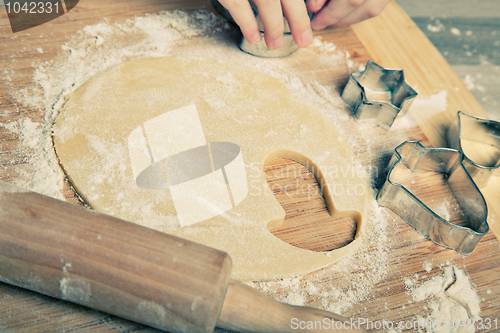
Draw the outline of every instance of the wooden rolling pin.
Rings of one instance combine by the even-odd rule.
[[[334,331],[364,331],[359,329],[350,330],[347,319],[318,309],[285,305],[242,283],[230,279],[231,260],[227,253],[90,210],[85,208],[28,191],[0,182],[0,281],[86,306],[170,332],[212,332],[215,326],[240,332],[331,332],[334,325],[345,328]],[[322,329],[300,329],[309,321],[322,322]]]

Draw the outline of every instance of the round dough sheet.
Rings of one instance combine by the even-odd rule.
[[[282,81],[242,65],[214,60],[166,57],[143,59],[122,64],[95,76],[73,93],[60,111],[54,126],[54,141],[57,154],[64,169],[75,189],[92,209],[226,251],[233,259],[232,277],[241,280],[259,280],[298,275],[326,266],[353,251],[362,240],[369,211],[370,189],[366,178],[357,171],[356,162],[350,148],[332,123],[313,107],[290,93]],[[263,171],[265,164],[274,157],[284,157],[314,166],[319,172],[327,205],[331,214],[351,214],[358,222],[355,240],[344,247],[326,252],[315,252],[294,247],[273,236],[267,228],[269,223],[276,224],[284,220],[284,211],[267,185]]]

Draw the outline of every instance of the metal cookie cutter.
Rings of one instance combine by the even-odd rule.
[[[500,122],[475,116],[461,111],[459,111],[446,136],[448,147],[456,149],[462,152],[464,156],[463,164],[479,188],[485,187],[492,175],[500,176]]]
[[[371,122],[387,130],[390,128],[398,114],[405,115],[418,93],[405,82],[403,70],[399,69],[389,69],[382,67],[370,60],[368,62],[364,71],[352,73],[347,84],[342,93],[342,99],[353,108],[353,117],[359,121]]]
[[[284,23],[284,33],[283,44],[279,49],[273,50],[267,48],[264,38],[264,27],[258,13],[257,8],[253,1],[250,1],[251,6],[256,17],[262,37],[262,41],[257,44],[250,44],[243,36],[239,45],[240,49],[248,53],[256,56],[272,58],[289,56],[299,48],[295,42],[290,30],[287,20],[283,17]],[[212,0],[212,4],[219,13],[230,22],[236,25],[236,23],[227,9],[220,4],[218,0]],[[313,14],[309,13],[310,20],[312,20]]]
[[[378,195],[377,200],[380,205],[391,209],[424,237],[437,244],[454,250],[461,254],[470,254],[480,240],[490,230],[487,221],[487,208],[485,200],[462,163],[462,154],[457,150],[446,148],[426,148],[416,141],[407,141],[397,147],[389,165],[390,170],[386,181]],[[468,222],[467,227],[454,224],[438,215],[405,187],[399,183],[393,173],[399,163],[411,171],[430,171],[442,173],[450,189]]]

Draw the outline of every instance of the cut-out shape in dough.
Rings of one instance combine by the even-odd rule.
[[[349,147],[334,126],[321,112],[289,92],[282,81],[239,64],[225,63],[211,59],[193,59],[168,57],[137,60],[117,66],[95,76],[73,93],[62,108],[54,126],[54,142],[61,164],[77,192],[93,209],[229,252],[233,261],[232,277],[241,280],[260,280],[302,274],[325,266],[352,252],[362,241],[371,203],[372,192],[367,178],[358,165]],[[213,158],[214,170],[220,170],[214,143],[231,143],[239,147],[247,179],[248,193],[241,202],[223,213],[200,222],[182,227],[166,173],[152,163],[185,151],[185,146],[171,151],[164,147],[153,151],[145,123],[155,126],[155,118],[187,107],[196,109],[204,137],[203,144],[200,135],[190,145],[192,150],[207,143]],[[276,157],[298,159],[322,172],[326,205],[341,211],[356,211],[360,213],[354,241],[343,247],[327,252],[316,252],[295,247],[275,237],[267,228],[269,223],[278,225],[284,220],[285,213],[268,186],[263,170],[266,163]],[[148,189],[136,185],[137,170],[143,170],[153,166],[152,176],[144,176],[143,183],[152,183]],[[245,195],[233,189],[232,177],[226,177],[234,200]],[[133,166],[129,154],[149,156]],[[226,173],[237,172],[230,163],[224,169]],[[137,145],[129,152],[129,135]],[[190,186],[193,196],[201,193]],[[163,181],[158,181],[161,172],[165,175]],[[169,140],[180,140],[170,136]],[[163,139],[154,137],[161,143]]]
[[[305,166],[298,162],[287,159],[278,158],[269,162],[264,169],[267,181],[273,193],[285,211],[286,215],[282,224],[277,226],[268,226],[269,230],[278,238],[294,246],[314,251],[329,251],[346,245],[354,240],[359,213],[354,211],[340,212],[333,207],[327,207],[323,198],[322,181],[320,175],[315,175]]]

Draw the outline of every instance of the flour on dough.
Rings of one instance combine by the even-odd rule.
[[[54,126],[54,144],[61,163],[78,194],[95,210],[229,252],[233,261],[232,277],[241,280],[261,280],[302,274],[325,266],[352,252],[362,241],[369,207],[370,189],[366,179],[357,173],[353,154],[332,123],[306,102],[292,95],[282,81],[242,65],[214,60],[166,57],[137,60],[122,64],[97,75],[80,87],[63,106]],[[273,236],[267,229],[268,223],[278,224],[284,219],[284,211],[267,185],[263,171],[265,164],[276,156],[314,165],[321,173],[327,205],[330,211],[350,211],[358,221],[356,239],[346,246],[329,252],[315,252],[294,247]],[[185,116],[171,117],[180,110],[186,111]],[[181,195],[173,188],[182,184]],[[188,216],[191,206],[198,214]],[[138,177],[150,177],[141,183]],[[214,183],[199,181],[204,177]],[[219,156],[218,148],[227,152]],[[196,195],[190,203],[189,195]]]

